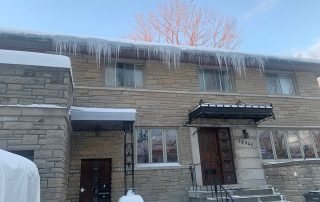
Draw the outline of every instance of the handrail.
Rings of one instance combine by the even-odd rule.
[[[219,180],[216,174],[216,169],[214,169],[210,166],[209,168],[208,163],[203,163],[193,164],[189,165],[190,172],[191,176],[192,188],[193,191],[198,191],[200,187],[201,192],[202,191],[207,191],[207,192],[211,191],[211,195],[213,199],[215,196],[215,198],[217,202],[219,201],[223,202],[224,201],[229,202],[229,201],[233,202],[234,201],[231,195],[230,194],[224,187]],[[197,181],[196,168],[198,168],[202,170],[204,175],[203,179],[211,185],[202,186],[198,186]],[[202,187],[205,187],[205,190],[202,190]],[[220,192],[220,197],[219,195]]]

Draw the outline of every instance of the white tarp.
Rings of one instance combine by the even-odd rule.
[[[23,157],[0,149],[0,202],[40,202],[40,178],[37,166],[31,161]]]

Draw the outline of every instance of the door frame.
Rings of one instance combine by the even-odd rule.
[[[199,126],[199,128],[197,129],[196,127],[189,127],[190,136],[191,144],[192,156],[193,164],[199,164],[201,165],[200,151],[198,138],[198,129],[199,129],[202,128],[209,128],[226,129],[229,131],[230,143],[234,167],[234,171],[236,176],[236,183],[238,183],[237,176],[237,171],[235,163],[235,158],[232,135],[232,131],[230,126],[216,127],[217,126]],[[195,179],[198,185],[203,186],[203,182],[201,166],[196,166],[195,168],[196,178],[197,179]]]
[[[81,196],[80,188],[81,190],[81,184],[82,186],[81,182],[82,168],[82,161],[94,161],[105,160],[109,162],[110,162],[110,196],[112,200],[112,158],[82,158],[84,159],[80,159],[80,174],[79,183],[80,181],[79,186],[79,201]]]

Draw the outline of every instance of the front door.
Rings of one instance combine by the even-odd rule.
[[[201,128],[198,132],[198,137],[200,154],[203,185],[212,185],[214,180],[213,177],[216,176],[220,183],[225,184],[236,184],[236,178],[233,158],[229,130],[225,128]]]
[[[87,159],[85,160],[81,160],[81,169],[80,190],[80,202],[111,202],[111,159]]]

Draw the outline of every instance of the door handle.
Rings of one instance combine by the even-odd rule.
[[[81,194],[82,193],[86,190],[82,187],[81,189],[80,189]]]

